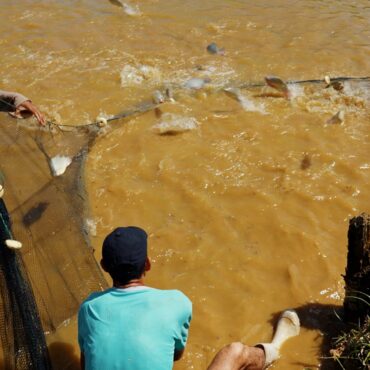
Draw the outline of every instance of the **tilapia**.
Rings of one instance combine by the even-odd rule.
[[[325,123],[330,124],[340,124],[344,122],[344,111],[340,110]]]
[[[331,81],[330,77],[326,75],[324,79],[327,85],[326,84],[326,88],[332,87],[337,91],[342,91],[344,87],[343,83],[342,83],[339,81]]]
[[[167,98],[170,102],[175,102],[175,101],[172,88],[170,87],[166,87],[165,92],[165,94]]]
[[[124,5],[120,0],[109,0],[111,4],[115,5],[116,6],[122,7],[123,9]]]
[[[283,80],[278,77],[274,76],[266,76],[265,79],[266,83],[271,87],[277,90],[282,93],[283,93],[284,97],[289,98],[290,92],[287,85]]]
[[[125,3],[119,0],[109,0],[111,4],[123,8],[124,12],[128,15],[133,16],[137,16],[141,15],[141,13],[136,4],[136,6]]]
[[[241,94],[239,89],[237,88],[229,87],[231,88],[224,88],[223,90],[226,95],[235,100],[241,103]]]

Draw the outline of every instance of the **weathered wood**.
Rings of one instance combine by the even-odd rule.
[[[344,317],[346,322],[363,322],[367,315],[370,315],[370,216],[364,213],[357,217],[351,218],[348,233],[348,249],[346,274],[344,278],[346,285],[345,289],[346,293],[344,303]]]

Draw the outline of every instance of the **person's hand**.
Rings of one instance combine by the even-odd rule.
[[[16,110],[16,113],[22,115],[22,111],[26,110],[32,113],[36,118],[40,125],[44,126],[46,125],[46,121],[44,116],[39,110],[31,101],[27,100],[19,105]]]

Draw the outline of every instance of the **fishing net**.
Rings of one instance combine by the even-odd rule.
[[[76,313],[81,302],[92,291],[97,291],[106,288],[106,284],[89,245],[88,234],[85,229],[85,222],[88,216],[87,199],[84,189],[83,174],[84,159],[96,137],[107,130],[112,130],[114,125],[107,125],[110,121],[117,120],[154,109],[165,100],[172,100],[172,94],[180,88],[172,86],[172,91],[165,90],[154,98],[152,103],[145,103],[115,116],[105,118],[84,126],[69,126],[50,123],[44,129],[27,121],[15,120],[2,113],[0,117],[0,179],[5,188],[4,198],[0,202],[0,308],[1,312],[0,327],[0,338],[2,342],[2,356],[5,369],[35,369],[39,370],[51,368],[44,333],[53,331]],[[7,248],[4,242],[7,238],[22,241],[23,247],[17,251]],[[264,84],[238,84],[239,89],[256,89]],[[295,81],[291,83],[321,84],[323,80],[310,80],[308,81]],[[369,84],[369,78],[353,81],[357,84]],[[56,163],[64,163],[66,168],[59,172]]]
[[[1,202],[1,214],[0,233],[2,241],[13,238],[10,229],[14,234],[14,238],[22,242],[23,246],[21,250],[15,251],[8,248],[2,243],[0,250],[0,284],[1,292],[0,307],[1,311],[0,336],[2,341],[4,365],[5,369],[50,369],[44,333],[52,331],[76,313],[81,302],[92,291],[104,289],[106,284],[93,256],[93,252],[83,231],[83,222],[85,216],[83,182],[81,171],[83,160],[94,131],[75,130],[71,132],[34,131],[17,126],[15,121],[2,114],[1,119],[0,150],[1,168],[5,191],[4,199],[7,205]],[[74,158],[67,173],[59,177],[52,176],[48,159],[53,157],[53,152]]]
[[[44,334],[53,331],[77,313],[80,304],[91,292],[106,289],[106,283],[89,245],[88,234],[84,228],[87,215],[87,204],[83,181],[83,166],[85,157],[96,136],[108,129],[107,124],[112,119],[117,120],[139,112],[143,112],[152,109],[155,105],[148,103],[112,117],[105,118],[98,122],[81,126],[56,125],[50,121],[46,128],[41,128],[34,122],[13,119],[1,112],[0,139],[0,182],[4,185],[5,194],[0,203],[0,308],[1,312],[0,327],[3,365],[4,369],[35,369],[39,370],[51,368]],[[24,245],[17,251],[9,248],[4,244],[7,239],[16,239]],[[57,169],[62,164],[63,170]]]

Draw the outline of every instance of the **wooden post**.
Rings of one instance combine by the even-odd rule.
[[[348,233],[348,249],[346,274],[344,278],[346,286],[345,288],[344,311],[344,318],[346,322],[362,323],[368,314],[370,316],[370,216],[364,213],[359,216],[352,218],[350,221]]]

